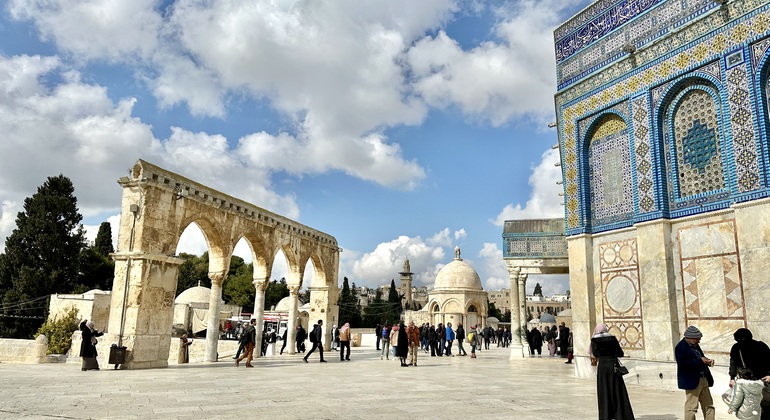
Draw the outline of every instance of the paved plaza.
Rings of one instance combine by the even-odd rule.
[[[453,418],[508,419],[595,419],[596,413],[595,381],[574,378],[564,359],[541,358],[508,360],[509,350],[495,347],[480,353],[477,359],[466,357],[426,357],[421,352],[417,367],[402,368],[396,360],[382,361],[373,347],[353,348],[350,362],[340,362],[338,353],[325,352],[328,363],[319,363],[317,351],[306,365],[298,354],[255,359],[255,368],[235,367],[231,359],[215,363],[180,365],[164,369],[115,371],[109,366],[102,366],[102,370],[82,372],[78,363],[28,365],[0,363],[0,419],[96,419],[111,418],[134,419],[381,419],[449,419]],[[684,399],[683,392],[657,390],[630,385],[629,393],[637,419],[681,419]],[[725,406],[715,395],[717,419],[730,419]]]

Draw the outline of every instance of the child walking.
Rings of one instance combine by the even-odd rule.
[[[762,393],[764,384],[762,380],[757,380],[753,373],[750,369],[743,368],[739,368],[737,372],[737,377],[733,389],[733,396],[729,404],[728,414],[735,413],[737,418],[743,420],[760,420],[761,410],[760,404],[763,397]]]

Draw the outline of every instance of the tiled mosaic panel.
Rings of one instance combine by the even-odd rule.
[[[684,26],[689,25],[693,19],[717,6],[714,2],[705,2],[701,0],[685,0],[662,2],[656,6],[657,0],[642,0],[635,4],[631,1],[619,3],[616,9],[610,11],[590,22],[575,32],[556,42],[557,76],[560,89],[566,87],[573,81],[625,55],[622,49],[625,44],[631,44],[640,47],[669,34]],[[633,19],[633,22],[613,32],[612,31]],[[650,11],[639,16],[645,9]],[[598,29],[595,25],[601,25]]]
[[[748,39],[765,33],[770,27],[770,11],[765,9],[741,21],[737,21],[722,32],[708,37],[701,43],[689,46],[678,54],[661,60],[638,73],[620,80],[616,83],[605,87],[600,86],[630,69],[615,66],[577,85],[558,97],[559,105],[580,97],[584,98],[561,109],[561,121],[563,121],[562,142],[564,154],[562,163],[565,176],[565,199],[567,230],[580,228],[580,208],[589,204],[579,202],[580,192],[577,163],[578,149],[578,139],[577,121],[592,113],[599,112],[610,104],[616,102],[645,87],[661,84],[683,71],[719,57],[726,51],[733,51]],[[671,38],[669,42],[661,43],[645,54],[650,54],[656,58],[665,56],[666,52],[679,47],[694,36],[691,31],[713,31],[713,27],[700,28],[709,24],[708,19],[704,19],[697,28],[688,28],[680,38]],[[747,0],[740,3],[748,7],[758,7],[768,2],[759,0]]]
[[[604,321],[610,328],[613,334],[620,338],[621,346],[628,349],[644,349],[640,284],[638,265],[637,243],[635,239],[628,239],[598,245],[598,254],[601,280],[602,300],[602,312]],[[617,329],[613,333],[612,328]]]
[[[739,255],[733,220],[683,228],[678,231],[680,250],[680,261],[685,319],[689,323],[702,319],[715,320],[734,319],[741,320],[745,319],[742,281]]]
[[[708,92],[698,89],[693,89],[684,95],[676,106],[676,110],[673,118],[673,125],[676,160],[676,171],[678,183],[678,198],[715,191],[724,188],[724,179],[722,165],[718,118],[715,99]]]
[[[567,257],[568,253],[567,248],[567,244],[564,236],[559,236],[555,237],[539,237],[517,238],[506,238],[506,257]]]
[[[657,209],[655,198],[651,141],[650,124],[647,97],[643,96],[633,100],[632,105],[632,120],[634,135],[634,139],[636,158],[636,167],[638,199],[639,212],[644,213],[653,211]]]
[[[752,112],[746,69],[742,64],[728,70],[727,85],[733,141],[733,152],[738,190],[742,192],[754,191],[760,187],[760,177],[754,130],[754,118]]]
[[[594,226],[610,223],[624,219],[633,214],[633,193],[632,188],[629,137],[625,122],[615,115],[610,115],[601,122],[595,134],[592,138],[589,150],[589,172],[591,211],[591,219]]]

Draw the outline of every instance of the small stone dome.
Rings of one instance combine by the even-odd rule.
[[[547,313],[542,314],[540,318],[540,322],[543,323],[551,323],[555,324],[556,322],[556,320],[554,316],[546,312]]]
[[[458,247],[455,250],[455,259],[440,270],[436,277],[434,285],[434,289],[456,289],[483,290],[480,278],[476,271],[468,264],[463,261],[460,257],[460,251]]]
[[[199,286],[195,286],[184,291],[175,299],[175,303],[180,304],[209,304],[211,292],[210,288]]]
[[[289,305],[291,297],[287,295],[287,297],[282,298],[276,305],[274,309],[275,311],[280,312],[288,312],[289,310]]]

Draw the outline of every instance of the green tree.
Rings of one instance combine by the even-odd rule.
[[[185,290],[199,285],[205,287],[211,287],[211,282],[208,276],[208,269],[209,263],[208,252],[204,252],[200,257],[190,254],[182,253],[178,256],[185,261],[178,267],[178,276],[176,296],[177,296]]]
[[[368,306],[363,309],[364,314],[363,317],[363,327],[375,327],[378,323],[382,324],[393,319],[388,317],[392,315],[388,302],[384,301],[382,295],[382,289],[377,288],[374,299],[370,302]]]
[[[402,301],[403,295],[400,295],[396,287],[394,279],[392,279],[388,295],[389,311],[388,318],[393,322],[397,322],[400,318],[402,310]]]
[[[93,246],[97,252],[101,255],[108,258],[110,254],[114,252],[114,249],[112,241],[112,235],[111,224],[108,222],[102,222],[100,226]]]
[[[98,251],[96,247],[84,247],[80,255],[80,269],[78,278],[78,282],[73,291],[75,293],[83,293],[93,289],[106,290],[110,290],[112,286],[114,275],[114,261],[109,257],[105,256]]]
[[[496,318],[503,323],[501,310],[497,308],[496,307],[494,303],[488,301],[488,315]]]
[[[49,319],[41,325],[35,335],[35,339],[40,335],[45,335],[48,340],[48,345],[47,354],[66,354],[71,346],[71,340],[73,332],[79,329],[78,309],[71,308],[60,318]]]
[[[353,284],[353,290],[351,291],[348,278],[344,276],[343,283],[338,302],[339,310],[339,324],[350,323],[351,327],[360,327],[362,323],[361,311],[355,290],[355,284]]]
[[[223,285],[223,299],[228,303],[241,306],[241,311],[249,313],[254,310],[255,290],[253,283],[253,264],[245,264],[242,258],[233,255],[231,260],[230,271]]]
[[[4,257],[0,259],[0,295],[2,299],[2,317],[0,321],[0,336],[18,338],[30,338],[47,317],[48,313],[47,297],[54,293],[72,293],[78,283],[80,253],[85,244],[82,216],[79,212],[72,182],[62,174],[48,179],[32,196],[25,199],[24,210],[17,215],[16,228],[7,239]]]
[[[534,296],[538,296],[542,297],[542,288],[540,284],[538,283],[536,283],[533,293]]]
[[[281,278],[280,280],[272,280],[268,285],[267,289],[265,293],[265,309],[269,309],[276,305],[284,298],[290,295],[287,283],[285,278]]]

